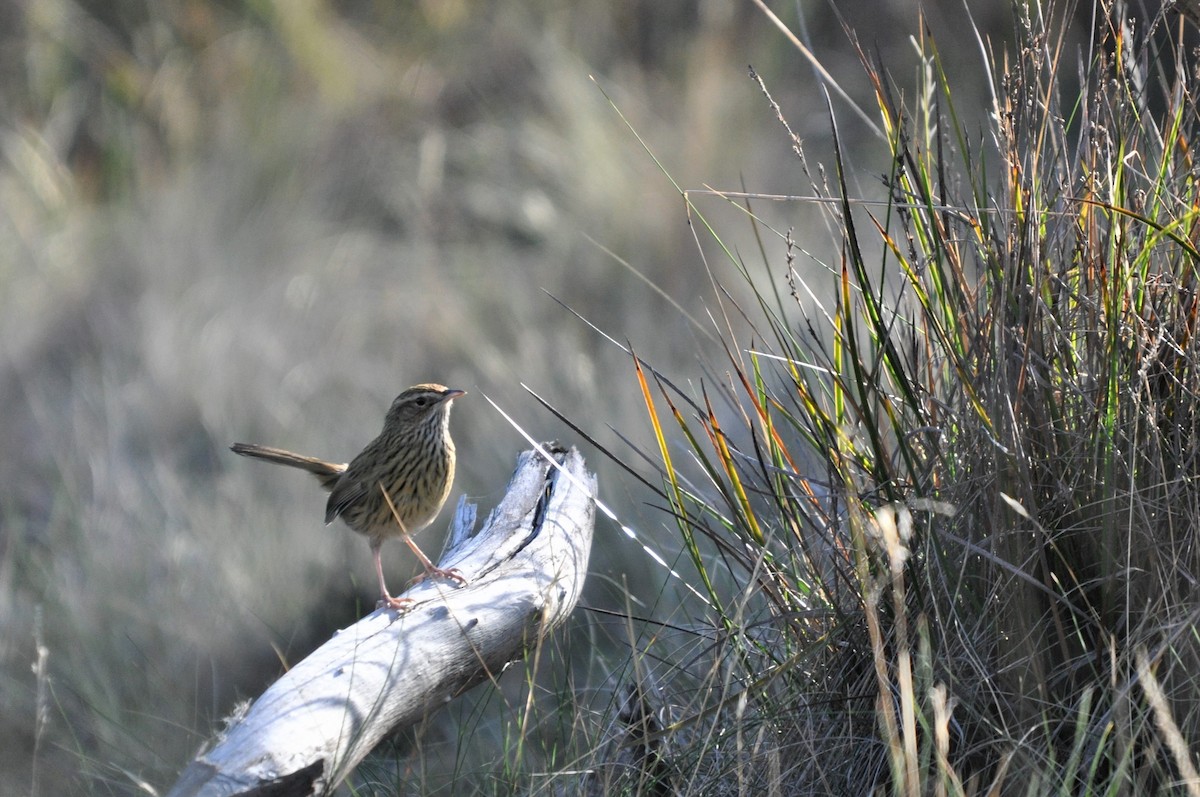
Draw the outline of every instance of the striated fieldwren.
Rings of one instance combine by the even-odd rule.
[[[330,493],[326,507],[325,524],[340,517],[351,529],[368,536],[382,595],[381,605],[396,609],[405,608],[412,600],[392,597],[386,588],[381,559],[381,548],[385,539],[400,536],[410,547],[424,566],[427,576],[438,576],[466,583],[459,571],[438,569],[409,537],[433,521],[448,498],[455,471],[455,447],[448,430],[451,402],[466,392],[431,383],[416,385],[399,394],[388,410],[381,433],[347,464],[329,462],[279,449],[254,444],[236,443],[230,449],[236,453],[311,472]]]

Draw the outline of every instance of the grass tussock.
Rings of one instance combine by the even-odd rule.
[[[790,235],[756,222],[766,279],[725,247],[753,297],[748,303],[718,288],[719,356],[701,383],[634,363],[658,449],[659,497],[689,560],[697,626],[643,634],[630,701],[659,708],[621,711],[641,724],[642,763],[617,779],[633,792],[821,794],[1200,794],[1192,748],[1200,736],[1200,646],[1197,634],[1200,420],[1200,353],[1196,341],[1199,201],[1192,144],[1200,135],[1195,86],[1195,23],[1168,10],[1134,22],[1123,5],[1102,6],[1095,35],[1081,53],[1067,45],[1068,9],[1058,4],[1016,5],[1016,49],[987,52],[993,96],[987,126],[971,128],[931,35],[914,38],[920,65],[914,87],[900,82],[862,52],[890,162],[879,198],[855,196],[831,105],[836,152],[830,169],[813,169],[795,137],[796,164],[835,239],[834,255],[827,264],[808,257]],[[721,236],[693,203],[692,220],[720,248]]]

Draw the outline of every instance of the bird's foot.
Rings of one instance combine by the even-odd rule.
[[[402,597],[393,597],[386,594],[376,603],[376,609],[388,608],[403,613],[409,612],[416,602],[414,599]]]
[[[419,574],[410,581],[410,586],[421,582],[428,578],[440,578],[458,582],[461,586],[466,586],[468,582],[464,575],[456,568],[449,568],[445,569],[436,567],[428,567],[425,573]]]

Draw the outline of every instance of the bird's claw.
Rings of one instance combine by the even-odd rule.
[[[428,578],[440,578],[458,582],[461,586],[466,586],[468,582],[464,575],[456,568],[443,568],[433,567],[427,569],[425,573],[419,574],[411,580],[410,586],[421,582]]]
[[[414,599],[402,597],[393,597],[389,595],[385,595],[376,603],[376,610],[385,608],[394,610],[402,613],[406,613],[412,609],[416,602]]]

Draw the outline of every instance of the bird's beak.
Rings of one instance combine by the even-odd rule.
[[[443,401],[448,401],[466,395],[466,391],[458,389],[448,389],[443,394]]]

